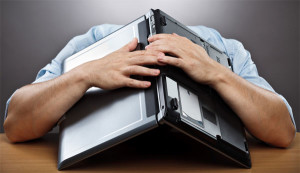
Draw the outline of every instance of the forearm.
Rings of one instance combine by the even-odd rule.
[[[133,40],[120,49],[98,60],[91,61],[83,64],[64,74],[52,80],[41,83],[28,85],[18,90],[13,96],[10,103],[6,120],[4,126],[6,134],[11,141],[16,142],[29,140],[42,136],[52,128],[64,113],[76,103],[84,94],[89,87],[96,87],[109,90],[123,87],[146,88],[152,84],[148,81],[137,80],[129,77],[133,75],[144,76],[155,76],[159,75],[160,71],[156,69],[145,68],[144,65],[161,64],[157,62],[157,52],[149,51],[139,51],[131,52],[136,48],[138,39],[133,39]]]
[[[290,144],[294,137],[295,129],[286,106],[280,97],[274,93],[259,87],[249,82],[237,75],[226,69],[221,73],[217,76],[215,81],[212,86],[221,96],[225,101],[234,111],[240,118],[249,132],[255,136],[263,141],[272,145],[282,147],[286,147]]]
[[[158,61],[170,65],[180,68],[186,72],[191,78],[200,83],[209,85],[213,87],[240,118],[250,133],[265,142],[278,147],[287,147],[293,139],[295,134],[295,127],[293,124],[286,106],[279,96],[262,88],[258,87],[235,74],[225,67],[210,58],[205,50],[200,46],[195,44],[187,38],[179,36],[175,34],[157,34],[147,39],[151,43],[145,48],[148,50],[154,50],[162,52],[159,56]],[[235,58],[243,58],[242,55],[248,56],[241,46],[237,46],[237,50],[241,56]],[[168,53],[177,57],[166,56],[164,53]]]
[[[7,117],[4,123],[4,127],[7,137],[13,142],[18,142],[37,138],[42,136],[50,130],[64,113],[75,103],[80,99],[88,88],[87,82],[84,81],[85,77],[80,73],[80,69],[75,69],[54,79],[44,82],[25,86],[16,91],[12,98],[8,108]]]

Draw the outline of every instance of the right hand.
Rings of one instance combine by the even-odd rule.
[[[119,88],[123,87],[144,88],[150,87],[151,83],[148,81],[142,81],[130,78],[131,75],[144,76],[158,76],[161,72],[157,69],[153,69],[142,66],[145,65],[153,65],[155,64],[160,65],[164,65],[157,61],[159,52],[148,50],[144,50],[131,52],[136,48],[138,42],[135,37],[133,40],[123,47],[116,51],[102,58],[97,60],[91,61],[80,66],[81,72],[86,74],[86,81],[89,87],[97,87],[110,90]]]
[[[184,71],[195,81],[199,83],[209,85],[213,87],[218,85],[220,78],[220,74],[224,74],[226,72],[231,72],[229,70],[216,61],[209,57],[207,53],[204,48],[194,43],[190,40],[185,37],[180,36],[174,33],[175,34],[157,34],[148,38],[148,40],[150,43],[146,48],[146,50],[149,50],[161,52],[159,55],[158,61],[162,63],[174,66],[180,68]],[[164,54],[172,55],[172,56],[168,56]],[[174,56],[178,58],[174,58]]]

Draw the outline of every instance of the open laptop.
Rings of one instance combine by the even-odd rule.
[[[73,164],[136,136],[146,132],[161,125],[168,125],[178,130],[202,143],[247,168],[251,168],[250,152],[249,154],[243,125],[239,119],[214,90],[207,86],[199,84],[190,79],[183,71],[177,68],[169,66],[163,67],[156,67],[161,69],[161,73],[159,77],[152,77],[146,78],[152,82],[150,89],[139,89],[123,88],[111,91],[102,90],[98,88],[90,88],[79,102],[75,104],[62,118],[59,123],[60,129],[59,149],[58,158],[58,169],[61,170]],[[229,58],[215,47],[207,42],[185,26],[166,14],[159,10],[150,10],[148,13],[116,31],[90,46],[66,59],[63,64],[63,71],[65,73],[85,62],[101,58],[110,53],[122,47],[136,37],[139,42],[139,49],[143,49],[148,44],[147,38],[152,35],[162,33],[176,33],[190,39],[195,43],[205,48],[210,57],[227,67],[232,69]]]

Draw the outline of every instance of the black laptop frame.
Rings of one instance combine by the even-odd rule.
[[[207,85],[202,85],[194,81],[183,72],[182,70],[175,67],[165,66],[160,68],[161,74],[158,78],[158,87],[159,93],[163,93],[160,97],[160,101],[164,102],[164,106],[160,108],[163,113],[163,117],[160,123],[161,124],[165,123],[171,126],[207,146],[227,157],[246,168],[251,168],[251,159],[246,138],[245,131],[243,124],[236,114],[231,109],[222,99],[217,92]],[[206,105],[217,115],[221,122],[221,134],[225,130],[230,131],[232,135],[237,136],[234,138],[240,140],[239,145],[245,145],[240,148],[232,144],[232,142],[228,137],[224,139],[218,134],[215,139],[211,137],[207,134],[183,122],[180,117],[178,111],[174,111],[167,94],[166,79],[167,77],[172,79],[181,85],[197,94],[198,96],[205,95],[209,95],[211,98],[211,102]],[[184,25],[179,22],[160,10],[152,10],[154,15],[155,23],[155,34],[165,33],[165,27],[168,27],[168,21],[174,22],[177,26],[181,28],[181,32],[176,32],[177,29],[174,29],[174,33],[184,36],[201,46],[210,54],[210,48],[219,53],[228,60],[227,67],[232,70],[231,62],[228,56],[213,45],[206,41]],[[218,61],[218,56],[217,58],[212,58]],[[224,134],[225,138],[226,134]]]

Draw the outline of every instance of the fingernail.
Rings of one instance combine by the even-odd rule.
[[[160,72],[160,70],[155,70],[153,73],[156,75],[158,75]]]
[[[146,45],[148,46],[145,46],[145,49],[148,49],[150,45]]]
[[[152,84],[149,82],[145,82],[144,85],[146,87],[148,87]]]

